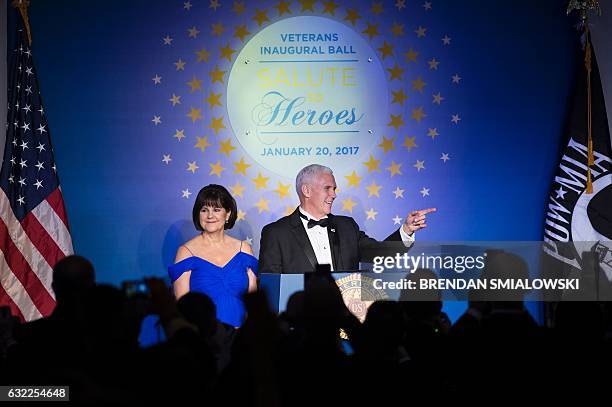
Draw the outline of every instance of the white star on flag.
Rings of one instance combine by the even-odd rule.
[[[45,126],[41,124],[36,130],[40,132],[41,135],[44,132],[46,132],[45,127]]]
[[[454,74],[452,77],[452,83],[458,84],[462,78],[457,74]]]
[[[185,189],[187,190],[182,190],[182,198],[186,198],[187,200],[192,193],[188,190],[190,189]]]
[[[398,216],[400,215],[396,215],[393,219],[394,225],[401,225],[402,219],[402,218]]]
[[[42,185],[42,181],[38,180],[37,180],[35,184],[35,185],[37,188],[38,189],[42,187],[43,187]]]
[[[445,164],[446,162],[446,161],[450,159],[450,158],[448,153],[442,153],[442,155],[440,159],[444,161]]]
[[[568,191],[563,190],[562,186],[557,190],[554,191],[557,193],[556,198],[559,199],[564,199],[564,196]]]
[[[428,11],[432,9],[432,3],[428,1],[427,1],[423,4],[423,8]]]
[[[429,196],[429,193],[430,189],[423,187],[421,191],[419,192],[421,193],[423,197],[428,196]]]
[[[442,41],[444,45],[449,45],[451,41],[451,38],[446,35],[442,38]]]
[[[155,125],[157,125],[161,123],[161,119],[160,116],[155,116],[155,114],[153,120],[152,118],[152,123],[153,121]]]
[[[168,34],[167,36],[163,38],[164,45],[171,45],[171,44],[173,40]]]
[[[153,80],[155,85],[159,84],[161,83],[161,79],[163,79],[158,75],[157,74],[151,79]]]
[[[45,168],[44,167],[44,166],[42,162],[38,161],[36,165],[34,166],[37,167],[39,171]]]
[[[423,161],[419,160],[417,160],[416,164],[413,166],[418,169],[417,170],[419,173],[421,169],[425,169],[424,163],[424,159]]]
[[[166,163],[164,164],[170,164],[168,163],[172,160],[170,154],[164,154],[163,157],[162,162]]]
[[[46,151],[45,147],[44,149],[44,144],[41,144],[39,141],[39,145],[35,148],[39,149],[39,153],[43,151]]]
[[[458,124],[458,123],[461,119],[459,115],[460,114],[453,114],[452,117],[451,122],[455,123],[453,124]]]
[[[184,3],[183,9],[184,8],[186,10],[190,10],[192,6],[191,2],[189,1],[185,2]]]

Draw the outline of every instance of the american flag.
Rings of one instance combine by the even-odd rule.
[[[73,253],[72,243],[54,158],[46,116],[43,107],[31,52],[24,29],[18,32],[17,48],[13,52],[8,91],[8,109],[5,150],[0,177],[0,306],[9,306],[13,314],[26,322],[50,315],[55,305],[55,297],[52,288],[52,267],[62,258]]]

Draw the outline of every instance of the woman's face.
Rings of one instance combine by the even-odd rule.
[[[216,232],[220,230],[224,230],[225,221],[229,220],[230,212],[225,209],[221,207],[211,206],[203,206],[200,211],[200,223],[205,232],[210,233]]]

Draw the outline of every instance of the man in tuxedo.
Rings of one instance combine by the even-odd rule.
[[[296,188],[301,205],[291,214],[265,226],[262,231],[259,256],[259,271],[265,273],[303,273],[315,271],[319,265],[329,265],[332,271],[350,271],[358,269],[360,261],[365,260],[364,255],[368,248],[375,247],[380,243],[364,234],[352,217],[331,215],[332,205],[336,197],[336,183],[331,168],[316,164],[312,164],[300,170],[296,178]],[[408,248],[414,241],[414,232],[426,227],[426,215],[437,209],[429,208],[410,212],[401,228],[389,236],[385,241],[403,241]]]

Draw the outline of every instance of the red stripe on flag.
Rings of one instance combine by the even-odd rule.
[[[60,189],[58,186],[46,199],[47,201],[57,214],[64,224],[69,231],[69,227],[66,213],[62,194]]]
[[[55,307],[55,301],[38,277],[34,272],[10,237],[8,230],[4,222],[0,220],[0,248],[4,254],[6,262],[15,276],[21,283],[26,290],[32,301],[43,316],[49,316]]]
[[[21,223],[24,230],[36,248],[51,267],[55,267],[56,263],[61,259],[65,257],[64,253],[53,239],[47,232],[42,225],[34,215],[33,212],[29,212]]]
[[[18,307],[14,302],[1,284],[0,285],[0,306],[8,306],[10,309],[12,315],[18,317],[21,322],[25,322],[25,318]]]

